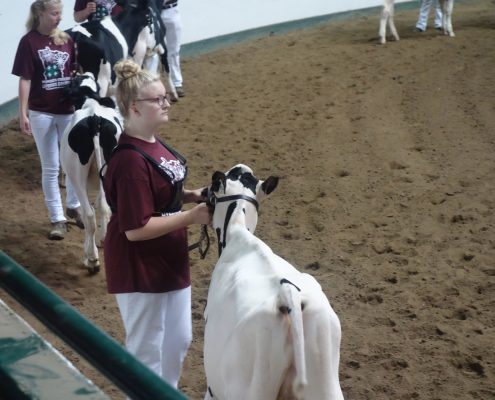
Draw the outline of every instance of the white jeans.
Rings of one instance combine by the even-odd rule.
[[[166,29],[165,41],[168,53],[167,58],[169,64],[172,83],[175,87],[181,87],[183,83],[180,64],[180,52],[182,32],[182,25],[178,6],[163,10],[162,9],[161,16]]]
[[[434,24],[435,28],[442,28],[442,12],[438,0],[421,0],[421,3],[418,20],[415,27],[422,30],[426,30],[430,9],[433,3],[435,3],[435,13]]]
[[[126,335],[126,347],[129,352],[172,386],[177,388],[182,369],[183,362],[192,339],[191,296],[191,286],[185,289],[164,293],[131,293],[117,294],[116,298],[124,324]]]
[[[45,113],[29,110],[29,119],[34,139],[36,144],[40,159],[42,171],[42,187],[50,221],[55,222],[66,221],[63,208],[58,179],[60,168],[60,159],[59,144],[65,129],[72,119],[73,114],[61,115]],[[66,206],[69,208],[78,208],[80,204],[70,180],[66,177]]]

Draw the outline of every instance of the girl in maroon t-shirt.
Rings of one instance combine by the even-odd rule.
[[[193,224],[209,224],[212,218],[204,202],[186,211],[181,211],[182,203],[204,201],[200,190],[185,190],[183,186],[186,174],[185,160],[176,152],[158,140],[158,130],[168,119],[169,105],[164,86],[158,77],[140,67],[131,60],[116,63],[115,69],[119,82],[117,89],[117,101],[125,122],[125,129],[108,165],[104,180],[105,195],[112,212],[104,244],[104,257],[108,291],[115,294],[126,332],[126,346],[129,351],[172,386],[177,387],[184,359],[192,338],[191,303],[191,293],[186,226]]]
[[[66,219],[63,208],[58,181],[60,167],[59,154],[59,142],[73,115],[73,107],[69,102],[64,101],[63,88],[69,84],[71,77],[71,66],[74,60],[74,45],[68,35],[57,28],[61,20],[62,8],[61,0],[36,0],[31,5],[29,19],[27,23],[28,32],[21,38],[15,58],[12,73],[19,77],[19,120],[22,133],[33,136],[39,153],[42,170],[42,187],[52,226],[48,238],[58,240],[63,239],[66,233]],[[75,218],[78,226],[84,227],[78,210],[80,205],[71,183],[67,178],[66,183],[67,192],[66,203],[68,217]]]

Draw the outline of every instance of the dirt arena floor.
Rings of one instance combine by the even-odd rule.
[[[454,18],[455,38],[445,37],[433,28],[422,34],[412,32],[418,10],[397,12],[396,22],[402,41],[377,45],[378,15],[363,16],[248,42],[184,61],[187,96],[171,109],[171,120],[161,135],[188,157],[190,168],[189,188],[207,185],[213,171],[227,169],[240,162],[250,165],[260,178],[275,174],[282,178],[276,193],[262,205],[257,233],[274,251],[320,282],[342,324],[340,379],[346,400],[403,400],[495,400],[495,9],[490,0],[475,0],[456,3]],[[47,218],[40,185],[40,167],[33,139],[21,136],[15,124],[0,133],[0,247],[117,341],[123,341],[123,330],[114,298],[106,293],[104,273],[89,277],[81,265],[83,233],[72,225],[66,241],[47,241]],[[194,341],[185,364],[181,388],[192,400],[202,399],[205,387],[202,359],[203,310],[215,258],[215,244],[205,261],[192,253]],[[85,373],[115,399],[124,398],[121,393],[2,292],[2,297],[54,343]],[[199,229],[191,229],[191,241],[197,240]]]

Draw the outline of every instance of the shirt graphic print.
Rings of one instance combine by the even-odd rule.
[[[160,167],[170,178],[173,184],[181,181],[185,179],[186,170],[184,166],[177,160],[168,160],[163,157],[161,157]]]
[[[47,46],[44,48],[38,50],[38,54],[42,63],[44,69],[43,73],[42,88],[46,90],[55,90],[66,86],[70,83],[71,77],[69,76],[65,77],[64,72],[65,66],[70,56],[67,52],[56,50],[52,50]]]
[[[95,14],[93,18],[96,19],[101,19],[111,14],[112,9],[115,7],[116,3],[114,0],[97,0],[96,3],[96,10]]]

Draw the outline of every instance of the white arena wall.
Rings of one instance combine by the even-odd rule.
[[[191,49],[199,47],[194,45],[218,37],[294,21],[302,21],[349,11],[381,6],[383,0],[206,0],[178,0],[183,24],[183,38],[184,50],[191,44]],[[0,127],[13,118],[17,112],[17,94],[18,78],[10,74],[19,39],[26,31],[25,25],[32,0],[20,0],[14,1],[0,0],[0,7],[0,46],[2,57],[0,68]],[[65,29],[74,25],[72,13],[75,0],[62,0],[64,5],[64,13],[61,28]],[[405,0],[397,0],[397,4],[411,1]],[[378,28],[378,12],[377,14],[377,30]]]

